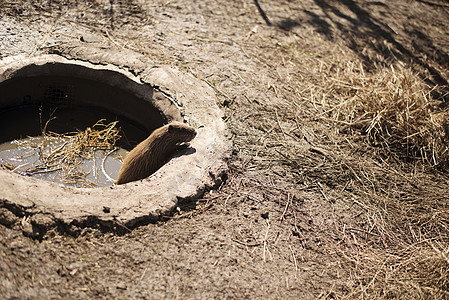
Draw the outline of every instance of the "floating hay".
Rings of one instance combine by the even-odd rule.
[[[63,183],[79,186],[93,186],[96,184],[85,177],[92,172],[96,172],[95,159],[99,154],[105,156],[109,155],[112,150],[117,150],[116,143],[120,138],[119,131],[117,127],[118,120],[105,125],[105,120],[102,119],[92,126],[83,131],[73,132],[75,133],[60,134],[46,131],[46,125],[42,131],[42,137],[19,140],[14,141],[19,148],[30,150],[24,153],[21,158],[33,155],[37,155],[36,163],[20,165],[13,168],[10,163],[4,165],[13,171],[23,175],[32,176],[45,173],[49,174]],[[89,160],[93,160],[94,164],[93,168],[87,171],[82,168],[83,163]]]

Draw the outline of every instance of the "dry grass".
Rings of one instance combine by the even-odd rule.
[[[303,54],[305,45],[286,44],[275,51],[283,51],[285,59],[280,57],[277,65],[289,66],[287,59],[310,71],[302,73],[292,69],[283,79],[280,74],[274,96],[285,94],[286,109],[271,112],[272,119],[256,120],[252,123],[264,128],[278,128],[277,132],[271,129],[266,131],[265,144],[278,146],[279,151],[271,152],[271,160],[289,168],[284,176],[315,191],[328,201],[344,202],[347,207],[355,207],[359,212],[351,230],[346,229],[346,223],[338,224],[334,229],[340,238],[338,242],[329,241],[329,251],[338,255],[328,264],[331,270],[337,261],[344,271],[335,282],[338,292],[334,293],[338,298],[355,299],[399,298],[408,299],[448,298],[449,280],[449,203],[447,177],[449,132],[447,122],[448,110],[432,97],[432,91],[438,87],[430,87],[411,67],[399,62],[367,71],[360,60],[344,51],[335,51],[335,47],[322,42],[315,48],[309,44],[310,56]],[[281,87],[286,78],[291,78],[291,84],[301,83],[294,93]],[[254,53],[275,65],[268,51]],[[272,148],[257,150],[258,156]],[[313,37],[308,37],[306,42],[313,43]],[[274,125],[263,125],[270,120]],[[297,110],[292,112],[292,102]],[[301,144],[306,139],[305,147]]]
[[[412,298],[423,299],[444,299],[448,297],[449,277],[448,261],[449,248],[438,242],[429,240],[425,240],[403,249],[368,249],[361,245],[347,250],[336,249],[337,253],[344,259],[346,268],[349,272],[347,286],[351,286],[347,294],[341,297],[351,299],[355,298],[370,299],[385,299],[397,298],[408,299]],[[352,240],[352,236],[347,238]]]
[[[328,77],[328,89],[325,94],[334,95],[336,103],[326,113],[330,118],[343,126],[342,130],[346,129],[361,132],[369,143],[377,148],[384,157],[395,158],[402,161],[421,160],[429,165],[445,167],[449,161],[448,150],[449,129],[447,121],[449,114],[447,109],[441,109],[437,101],[433,101],[431,96],[432,88],[427,86],[420,77],[409,68],[399,63],[389,68],[382,68],[374,73],[365,73],[362,66],[349,63],[344,67]]]
[[[325,73],[322,92],[326,95],[327,103],[319,118],[336,123],[341,140],[350,138],[352,152],[369,153],[362,158],[338,151],[332,153],[333,159],[330,178],[339,180],[354,200],[365,212],[360,217],[365,225],[361,231],[343,232],[342,243],[334,249],[341,258],[350,279],[343,287],[349,292],[339,295],[345,298],[403,298],[411,297],[420,299],[449,297],[449,199],[447,195],[446,175],[439,172],[446,169],[449,161],[448,148],[447,110],[431,97],[431,90],[410,68],[399,64],[370,73],[364,71],[360,64],[348,63],[342,68],[330,67]]]

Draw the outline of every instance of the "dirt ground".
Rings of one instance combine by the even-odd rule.
[[[71,45],[80,44],[113,49],[126,49],[140,53],[159,63],[177,67],[205,81],[214,88],[232,135],[234,146],[227,180],[219,189],[208,192],[195,203],[183,203],[183,210],[164,221],[135,228],[122,235],[87,227],[76,237],[55,228],[49,231],[41,242],[23,236],[22,231],[0,225],[0,295],[7,299],[72,299],[112,298],[155,299],[165,298],[210,299],[242,298],[297,299],[384,298],[421,299],[449,297],[449,216],[448,177],[443,164],[430,166],[421,158],[393,147],[387,151],[367,138],[366,128],[359,128],[345,119],[350,113],[335,114],[356,93],[372,83],[370,79],[385,71],[387,81],[408,68],[413,71],[411,77],[425,90],[435,110],[444,110],[448,99],[449,61],[449,2],[440,0],[359,1],[355,0],[252,0],[218,1],[159,0],[19,1],[0,1],[0,58],[18,54],[56,53],[70,57]]]

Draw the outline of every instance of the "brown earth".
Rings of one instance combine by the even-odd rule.
[[[397,298],[408,299],[447,298],[449,294],[448,176],[443,163],[430,165],[421,157],[396,145],[388,149],[367,138],[367,128],[346,120],[348,115],[365,116],[362,109],[349,112],[340,109],[381,73],[394,84],[396,77],[414,81],[422,89],[413,91],[427,96],[435,112],[444,112],[448,96],[449,60],[449,2],[436,0],[357,1],[353,0],[169,1],[61,1],[0,1],[0,58],[18,54],[57,53],[72,57],[71,45],[93,45],[107,49],[126,49],[140,53],[159,63],[177,67],[207,82],[215,89],[233,137],[234,148],[227,181],[218,190],[210,191],[195,203],[183,203],[183,211],[164,221],[136,228],[122,235],[86,228],[76,237],[54,228],[40,241],[29,239],[20,230],[0,225],[0,296],[9,299],[76,298],[202,298],[326,298]]]

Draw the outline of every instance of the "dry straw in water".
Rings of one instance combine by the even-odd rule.
[[[15,142],[21,148],[29,149],[29,153],[38,154],[38,159],[33,165],[18,166],[14,167],[9,164],[8,168],[20,174],[31,176],[44,173],[50,174],[54,178],[66,184],[71,184],[79,186],[93,186],[96,184],[85,177],[89,174],[98,170],[95,164],[95,154],[102,150],[103,159],[113,151],[117,149],[115,145],[120,138],[119,130],[116,126],[118,121],[105,124],[105,120],[100,120],[91,127],[89,127],[85,130],[72,133],[60,134],[52,132],[47,132],[46,128],[51,119],[50,119],[42,130],[42,137],[38,143],[29,139]],[[87,171],[83,169],[83,163],[89,160],[94,161],[92,169]]]

